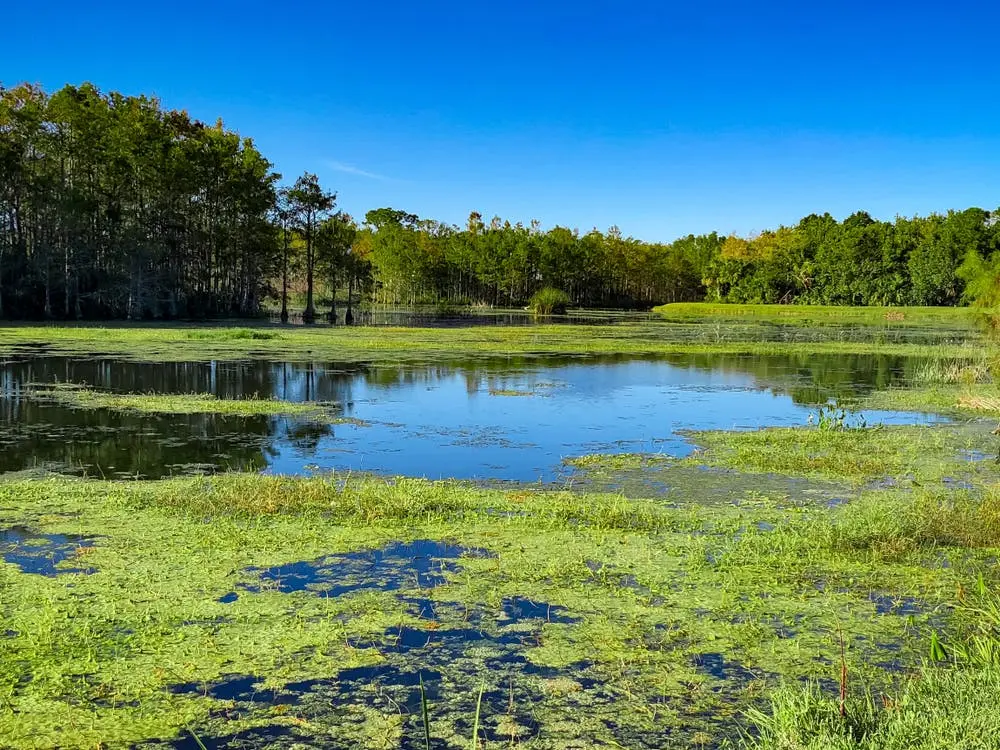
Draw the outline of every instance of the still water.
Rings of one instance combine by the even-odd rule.
[[[391,367],[330,362],[288,363],[255,360],[158,364],[95,358],[17,357],[0,361],[0,472],[41,469],[97,476],[158,478],[171,475],[237,470],[290,474],[348,470],[441,478],[553,481],[563,476],[562,458],[592,453],[641,451],[685,455],[694,449],[685,431],[804,425],[817,404],[905,381],[917,361],[885,356],[787,356],[679,355],[663,358],[554,358],[438,361],[421,366]],[[102,391],[135,393],[210,393],[222,398],[277,398],[297,402],[312,401],[337,402],[339,414],[362,424],[330,424],[283,416],[236,417],[207,414],[142,414],[70,407],[37,399],[34,384],[79,383]],[[913,414],[866,412],[867,422],[908,423],[932,419]]]

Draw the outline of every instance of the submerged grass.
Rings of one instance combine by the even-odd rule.
[[[82,386],[62,383],[57,385],[36,387],[32,392],[36,398],[55,401],[71,407],[90,409],[107,409],[130,412],[187,414],[206,413],[241,416],[278,415],[296,416],[327,421],[346,421],[333,415],[336,404],[313,402],[292,402],[275,399],[256,398],[224,399],[208,393],[170,394],[142,393],[115,393],[90,389]]]

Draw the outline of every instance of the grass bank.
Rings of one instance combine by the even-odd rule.
[[[864,307],[809,305],[745,304],[704,303],[673,303],[655,307],[654,311],[669,320],[682,321],[692,320],[709,321],[754,321],[780,323],[791,325],[854,325],[896,327],[949,327],[975,329],[982,321],[983,310],[966,307]]]

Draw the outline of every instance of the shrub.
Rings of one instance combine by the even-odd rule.
[[[564,291],[550,287],[546,287],[535,293],[531,298],[529,304],[530,309],[536,314],[541,315],[561,314],[565,313],[567,308],[571,301],[569,295]]]

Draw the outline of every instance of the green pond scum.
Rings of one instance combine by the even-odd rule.
[[[715,351],[753,353],[767,348],[857,352],[902,349],[937,363],[909,388],[873,392],[857,405],[949,413],[951,420],[917,426],[886,426],[833,419],[799,427],[689,433],[693,454],[624,453],[568,457],[557,484],[495,484],[337,473],[295,477],[240,473],[149,481],[111,481],[40,474],[0,478],[0,747],[21,748],[591,748],[994,748],[1000,733],[1000,585],[996,565],[1000,536],[1000,488],[990,380],[978,374],[982,344],[845,341],[796,342],[708,341],[710,333],[679,343],[653,325],[506,329],[390,330],[28,327],[0,329],[0,344],[9,354],[44,342],[52,354],[97,351],[138,359],[319,356],[402,362],[457,353],[522,355]],[[335,406],[148,394],[116,395],[67,386],[54,394],[81,407],[162,411],[309,408],[331,419]]]

